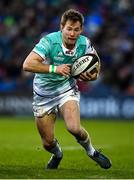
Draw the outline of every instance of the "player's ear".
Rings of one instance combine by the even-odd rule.
[[[81,34],[83,31],[83,25],[81,28]]]
[[[63,25],[61,23],[60,25],[60,29],[62,32],[63,28]]]

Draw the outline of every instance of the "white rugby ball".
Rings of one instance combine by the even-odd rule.
[[[91,72],[91,73],[96,69],[100,62],[99,57],[97,55],[93,54],[87,54],[83,56],[82,56],[76,60],[73,64],[71,68],[71,74],[74,78],[78,78],[81,73],[86,72]]]

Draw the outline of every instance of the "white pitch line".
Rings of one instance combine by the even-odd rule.
[[[62,149],[65,150],[70,150],[68,151],[75,150],[80,150],[84,149],[80,146],[63,146]],[[104,149],[109,149],[113,148],[112,145],[98,145],[95,147],[100,147],[95,149],[101,149],[106,148]]]
[[[63,146],[62,149],[65,150],[80,150],[81,149],[82,151],[82,147],[80,146]]]

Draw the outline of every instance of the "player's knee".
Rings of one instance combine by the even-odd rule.
[[[70,133],[76,136],[76,135],[80,133],[80,128],[78,126],[72,125],[70,126],[68,126],[67,129]]]

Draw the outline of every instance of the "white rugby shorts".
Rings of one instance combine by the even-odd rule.
[[[80,100],[80,92],[75,89],[70,89],[70,90],[64,93],[59,95],[60,96],[52,97],[45,97],[38,95],[34,92],[33,101],[33,112],[35,117],[42,117],[46,114],[51,114],[49,113],[54,112],[56,113],[61,106],[65,103],[70,100],[73,100],[79,102]]]

